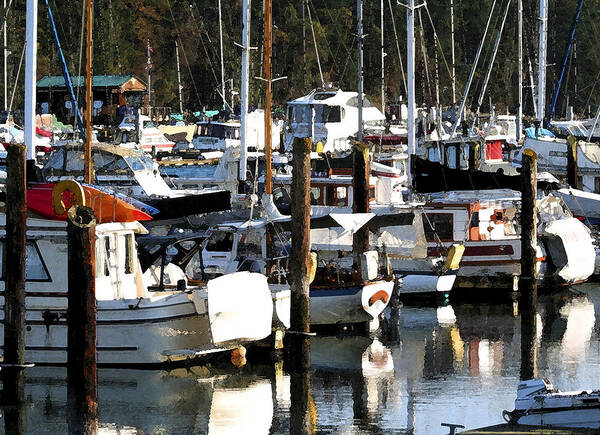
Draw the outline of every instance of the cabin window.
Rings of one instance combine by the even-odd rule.
[[[330,123],[335,122],[341,122],[342,116],[341,110],[342,111],[341,107],[337,106],[324,106],[323,112],[323,116],[324,122]]]
[[[368,193],[369,195],[369,201],[374,201],[375,199],[375,186],[370,186],[369,189]]]
[[[51,279],[47,268],[43,260],[37,244],[34,242],[26,242],[26,281],[51,281]],[[3,240],[0,244],[0,263],[2,270],[2,280],[5,280],[6,274],[3,260],[4,242]]]
[[[309,105],[294,105],[293,109],[293,113],[292,120],[294,122],[301,123],[302,122],[306,123],[311,121],[312,115],[312,111]]]
[[[336,195],[337,199],[336,204],[338,206],[347,206],[347,188],[345,187],[340,186],[336,188]]]
[[[426,236],[426,240],[432,242],[440,240],[443,241],[453,241],[453,215],[448,213],[426,213],[423,220],[424,230]]]
[[[133,245],[132,234],[126,234],[124,238],[125,246],[125,251],[124,262],[125,260],[124,268],[125,274],[129,274],[133,273],[132,255]]]
[[[577,181],[576,179],[577,185],[575,188],[580,189],[582,189],[583,185],[583,177],[581,176],[577,176]]]
[[[205,249],[208,251],[219,252],[227,252],[232,250],[233,244],[233,234],[228,232],[215,232],[211,237]]]
[[[335,186],[328,185],[327,187],[326,185],[326,205],[329,206],[334,206],[336,205],[335,200]]]
[[[110,274],[110,252],[111,254],[110,237],[106,235],[103,239],[104,257],[102,262],[103,264],[103,272],[104,276],[109,276]]]
[[[322,205],[322,197],[321,188],[319,187],[311,187],[310,192],[310,204],[313,205]]]
[[[96,173],[107,173],[124,171],[128,169],[127,163],[121,156],[101,153],[94,153],[92,156],[93,163]],[[79,154],[83,157],[83,152]]]
[[[600,193],[600,177],[595,177],[595,180],[594,193]]]

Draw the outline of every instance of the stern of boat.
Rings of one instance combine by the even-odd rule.
[[[362,289],[361,300],[363,309],[375,320],[384,310],[387,306],[392,296],[394,285],[394,280],[377,280],[379,281],[370,282],[364,285]]]

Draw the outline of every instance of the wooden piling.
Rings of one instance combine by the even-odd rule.
[[[291,214],[292,226],[292,241],[290,257],[290,277],[291,297],[290,332],[286,336],[288,340],[288,360],[291,376],[290,392],[291,396],[291,415],[290,434],[305,434],[311,432],[310,403],[310,344],[309,340],[310,324],[309,274],[311,262],[310,255],[310,163],[311,140],[307,138],[295,138],[293,145],[293,165],[291,194],[292,198]]]
[[[291,303],[290,328],[292,332],[301,334],[290,334],[290,340],[292,341],[290,351],[294,365],[298,368],[304,368],[309,366],[309,341],[306,334],[310,332],[310,323],[309,274],[311,262],[310,255],[310,165],[311,140],[307,138],[295,138],[293,145],[293,165],[291,195],[292,203],[291,207],[292,235],[291,251],[290,255]]]
[[[96,314],[95,279],[95,227],[96,223],[93,211],[89,208],[82,206],[75,206],[68,211],[67,227],[68,241],[68,332],[67,355],[67,412],[69,433],[90,434],[96,432],[98,420],[97,395]]]
[[[6,233],[4,257],[5,269],[4,308],[4,359],[1,372],[3,381],[2,400],[4,407],[5,434],[26,433],[26,424],[24,402],[25,328],[26,233],[26,145],[7,145],[6,220]]]
[[[567,139],[567,181],[570,186],[577,189],[579,188],[578,177],[577,154],[577,139],[573,135],[569,135]]]
[[[25,172],[26,150],[25,145],[7,145],[6,219],[6,236],[4,257],[5,267],[5,310],[4,333],[4,364],[23,365],[25,361],[25,305],[26,216],[27,211],[26,200],[26,176]]]
[[[537,377],[536,356],[536,322],[537,300],[537,275],[536,271],[537,259],[537,214],[536,209],[537,187],[537,171],[536,154],[531,150],[526,149],[523,153],[522,166],[521,215],[521,273],[519,281],[521,324],[521,369],[520,376],[522,381]]]
[[[353,206],[352,208],[354,213],[369,213],[369,149],[367,145],[362,143],[355,143],[353,151]],[[353,234],[353,252],[354,268],[359,275],[361,272],[361,254],[369,250],[369,230],[367,226],[363,226]]]

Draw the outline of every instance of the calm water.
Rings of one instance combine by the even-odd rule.
[[[388,317],[384,332],[377,338],[365,336],[318,337],[311,340],[311,399],[318,432],[344,434],[383,433],[447,434],[441,422],[459,423],[471,428],[500,423],[502,409],[512,409],[520,367],[520,323],[512,305],[462,305],[439,308],[419,308],[403,307]],[[290,376],[279,366],[247,366],[239,370],[229,369],[222,374],[208,376],[203,368],[155,371],[99,369],[100,434],[222,434],[272,434],[289,433],[290,417]],[[600,383],[600,285],[586,285],[575,289],[579,292],[540,298],[538,310],[541,327],[539,331],[538,368],[540,376],[546,377],[563,390],[598,388]],[[66,371],[59,368],[35,368],[27,371],[26,398],[27,433],[66,433]]]

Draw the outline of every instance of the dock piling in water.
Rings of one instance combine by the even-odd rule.
[[[5,251],[3,257],[5,265],[4,312],[4,358],[1,371],[3,384],[2,397],[5,413],[4,417],[6,433],[26,433],[26,425],[24,399],[25,333],[26,323],[25,310],[26,252],[26,176],[25,172],[26,162],[26,148],[24,144],[6,145],[7,155],[6,209],[6,228]]]
[[[97,387],[96,319],[95,272],[95,217],[92,209],[82,206],[76,206],[69,209],[67,223],[68,251],[68,332],[67,355],[67,414],[69,433],[95,433],[98,422]]]
[[[291,212],[292,228],[292,241],[290,257],[291,297],[291,303],[290,324],[292,333],[285,336],[289,339],[288,352],[288,362],[291,374],[291,389],[290,430],[292,434],[305,434],[311,432],[312,420],[310,416],[310,343],[309,339],[310,325],[310,298],[309,293],[311,260],[310,253],[310,163],[311,141],[307,138],[295,138],[293,145],[293,167],[291,192],[292,200]]]
[[[521,327],[521,369],[520,376],[521,380],[528,380],[537,377],[536,360],[536,321],[537,299],[537,275],[536,271],[537,261],[537,213],[536,209],[537,187],[537,171],[536,154],[530,150],[523,151],[522,172],[521,211],[521,274],[519,280]]]

